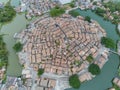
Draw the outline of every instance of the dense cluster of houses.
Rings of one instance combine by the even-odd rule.
[[[22,12],[26,11],[26,18],[30,19],[35,16],[39,16],[49,11],[49,10],[55,6],[56,6],[57,1],[56,3],[56,1],[48,0],[21,0],[21,5],[18,7],[16,9],[17,12]]]
[[[19,55],[20,63],[25,64],[29,59],[30,65],[36,72],[39,68],[43,68],[45,71],[45,73],[61,76],[67,76],[78,73],[80,81],[83,82],[89,80],[90,80],[94,77],[87,69],[90,63],[85,59],[91,54],[96,61],[93,63],[98,64],[98,65],[101,69],[107,60],[108,56],[108,50],[101,45],[100,40],[101,42],[101,37],[106,36],[106,32],[102,29],[98,23],[94,21],[91,23],[86,22],[83,17],[79,16],[76,18],[74,18],[67,14],[62,15],[62,16],[54,18],[46,16],[41,17],[29,25],[28,26],[27,28],[17,35],[16,36],[15,38],[18,38],[23,45],[23,49],[22,50],[18,55]],[[41,90],[46,88],[56,87],[55,86],[55,80],[48,79],[44,78],[45,79],[41,78],[37,82],[39,87],[37,88],[42,88]],[[29,69],[27,72],[29,74],[24,77],[28,77],[31,78]],[[53,85],[50,86],[52,87],[49,87],[49,83],[50,81]],[[46,84],[41,84],[44,80]]]

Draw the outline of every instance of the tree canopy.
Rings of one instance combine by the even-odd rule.
[[[81,83],[79,79],[77,74],[75,74],[69,77],[69,82],[70,86],[71,86],[76,89],[78,89],[80,87]]]
[[[57,6],[55,7],[54,8],[50,10],[50,15],[53,17],[59,16],[64,13],[65,13],[65,10],[62,8]]]
[[[101,39],[101,45],[102,43],[105,47],[110,48],[115,48],[115,44],[113,40],[111,38],[103,37]]]
[[[98,65],[93,63],[93,64],[90,65],[88,69],[91,74],[96,75],[100,74],[101,71]]]
[[[72,10],[68,12],[70,13],[69,14],[74,17],[76,17],[80,15],[79,12],[75,11],[76,10]]]
[[[104,13],[107,12],[103,9],[98,7],[95,11],[95,13],[99,15],[100,16],[104,16]]]
[[[8,4],[7,4],[2,8],[0,8],[0,23],[3,23],[11,21],[16,14],[16,12],[13,8],[13,7]]]
[[[19,42],[17,43],[13,46],[13,49],[17,52],[21,51],[23,47],[23,45]]]
[[[93,58],[92,54],[88,55],[90,56],[87,56],[86,60],[90,63],[95,59]]]
[[[44,69],[40,68],[39,70],[38,68],[38,76],[40,76],[44,73]]]
[[[3,40],[3,36],[1,34],[0,36],[0,68],[2,68],[2,67],[7,65],[8,63],[8,52],[6,48],[6,45]]]
[[[85,21],[89,21],[87,22],[91,23],[91,18],[88,16],[86,16],[85,19]]]

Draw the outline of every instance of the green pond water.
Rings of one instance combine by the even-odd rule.
[[[4,36],[4,40],[7,46],[7,48],[9,52],[9,58],[8,56],[9,60],[8,59],[9,63],[9,64],[7,68],[7,75],[17,76],[21,75],[21,73],[22,69],[20,64],[19,63],[17,55],[16,56],[14,49],[13,51],[13,47],[15,43],[15,41],[13,37],[16,32],[19,32],[26,27],[27,21],[25,18],[24,14],[18,15],[18,13],[11,23],[6,24],[2,26],[1,33],[6,34],[8,34]]]
[[[0,32],[1,33],[7,34],[8,35],[4,36],[4,40],[7,45],[7,48],[9,52],[9,64],[7,70],[7,75],[16,76],[22,75],[21,74],[21,72],[22,68],[20,64],[19,65],[19,60],[13,49],[14,48],[12,48],[15,43],[15,41],[13,37],[14,33],[19,32],[25,28],[27,23],[29,22],[25,19],[24,14],[19,15],[17,14],[13,21],[7,24],[3,25],[3,26]],[[77,90],[105,90],[110,87],[112,86],[111,80],[117,75],[117,70],[119,63],[119,59],[117,55],[113,54],[112,53],[109,57],[109,61],[105,64],[100,75],[99,75],[92,80],[84,83],[81,85],[80,89]],[[116,32],[115,29],[115,25],[114,25],[109,22],[103,20],[103,19],[92,12],[90,11],[84,12],[86,11],[82,11],[78,9],[77,10],[82,16],[86,16],[88,15],[93,19],[99,22],[102,27],[106,30],[108,38],[109,37],[110,37],[115,40],[115,41],[119,39],[119,37]],[[15,6],[19,5],[19,0],[12,0],[11,3],[11,4]],[[0,0],[0,2],[5,2],[9,0],[7,0]],[[75,90],[73,89],[67,89],[70,90]]]
[[[15,18],[13,19],[14,20],[2,26],[1,31],[0,29],[0,34],[7,34],[3,37],[4,39],[5,44],[6,42],[6,46],[9,52],[8,60],[8,64],[9,64],[7,68],[7,75],[14,76],[20,76],[21,74],[22,68],[20,64],[19,65],[19,60],[17,55],[13,49],[14,44],[16,43],[14,37],[13,39],[14,34],[21,31],[26,28],[26,26],[30,21],[26,20],[25,15],[26,14],[17,14]],[[11,5],[14,6],[18,6],[19,4],[19,0],[11,0]],[[0,2],[2,2],[6,3],[8,0],[0,0]],[[36,19],[35,17],[33,20],[30,20],[32,21]]]
[[[112,83],[111,82],[113,78],[117,75],[117,69],[119,65],[119,58],[118,56],[114,54],[110,54],[109,59],[109,60],[104,66],[102,70],[100,75],[96,76],[93,80],[86,82],[81,85],[80,89],[77,90],[108,90],[106,89],[112,87]],[[115,43],[119,38],[119,37],[116,32],[115,29],[115,25],[114,25],[107,21],[104,21],[102,17],[100,17],[94,13],[89,10],[87,11],[82,11],[79,9],[75,10],[79,12],[81,16],[89,16],[94,20],[98,21],[102,28],[104,28],[107,33],[107,36],[113,39],[114,39]],[[69,90],[76,90],[74,89],[66,89]]]

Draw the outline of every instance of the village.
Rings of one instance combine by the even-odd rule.
[[[93,75],[89,72],[88,68],[92,62],[93,63],[96,64],[102,69],[104,65],[108,60],[109,53],[109,49],[105,47],[101,44],[101,39],[102,37],[106,37],[106,33],[102,27],[95,21],[93,20],[92,19],[90,24],[87,20],[86,22],[84,17],[78,16],[75,18],[68,14],[64,14],[59,17],[55,17],[55,18],[48,16],[48,12],[57,5],[61,6],[63,4],[58,0],[21,0],[21,5],[15,9],[18,12],[26,12],[25,18],[30,19],[31,19],[36,16],[41,16],[41,17],[28,25],[26,27],[23,31],[19,33],[15,33],[14,38],[20,42],[23,46],[23,48],[21,52],[17,53],[20,61],[20,63],[23,67],[22,74],[22,78],[9,77],[8,76],[6,81],[9,82],[6,85],[5,89],[8,88],[8,90],[20,89],[31,90],[63,90],[67,88],[70,88],[69,81],[68,82],[69,76],[70,76],[74,74],[78,74],[80,82],[85,82],[91,80],[96,76],[94,75]],[[96,7],[100,7],[102,6],[99,0],[97,3],[97,5],[93,5],[89,0],[77,0],[79,1],[75,2],[74,1],[75,7],[79,8],[78,7],[82,10],[89,9],[95,9]],[[116,85],[120,87],[120,82],[119,78],[116,77],[113,81]],[[40,76],[37,75],[39,69],[44,69],[44,73]],[[0,74],[1,78],[3,78],[4,74],[4,69],[5,68],[1,69]],[[94,58],[93,59],[92,61],[87,60],[87,59],[90,55]],[[113,19],[111,15],[110,17],[111,21]],[[1,8],[3,4],[0,4]],[[113,90],[115,89],[111,89],[109,90]],[[67,0],[70,2],[72,1]],[[9,84],[11,81],[10,86]],[[120,13],[115,13],[118,14]]]
[[[100,26],[97,22],[93,21],[92,23],[88,23],[86,20],[85,22],[83,17],[79,16],[76,18],[74,18],[67,14],[65,14],[60,17],[55,18],[47,17],[44,16],[32,23],[27,27],[29,28],[22,31],[22,32],[18,34],[15,38],[19,39],[20,41],[24,46],[23,45],[23,49],[19,54],[18,53],[21,64],[23,64],[25,68],[25,69],[22,70],[28,70],[29,67],[34,69],[35,72],[37,72],[39,68],[43,68],[45,71],[42,77],[46,78],[48,77],[53,79],[51,80],[56,80],[59,78],[67,77],[73,74],[78,74],[79,76],[80,81],[82,82],[90,80],[94,77],[87,69],[89,65],[92,62],[87,61],[86,58],[91,54],[95,60],[91,61],[97,64],[101,69],[106,62],[107,62],[108,58],[109,50],[101,45],[100,41],[101,37],[106,36],[105,32]],[[26,78],[28,75],[30,79],[33,76],[30,77],[30,73],[27,73]],[[57,84],[54,84],[53,88],[56,88]],[[64,90],[65,88],[69,88],[64,86],[64,88],[59,90]],[[40,77],[35,77],[38,78],[37,83]],[[65,85],[68,86],[70,85]]]

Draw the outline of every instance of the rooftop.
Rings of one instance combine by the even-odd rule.
[[[80,16],[75,19],[76,18],[73,18],[69,15],[65,14],[65,15],[56,18],[48,17],[42,17],[31,24],[32,27],[21,32],[18,36],[20,36],[20,41],[24,43],[23,49],[22,52],[24,56],[26,52],[28,55],[26,56],[31,64],[31,65],[36,71],[38,67],[40,68],[44,68],[46,73],[51,73],[61,75],[71,75],[72,73],[76,73],[80,71],[81,64],[85,61],[86,61],[86,57],[92,54],[95,59],[98,56],[100,47],[101,46],[100,42],[101,38],[99,34],[106,35],[105,31],[95,22],[91,23],[91,24],[86,21],[84,21],[84,18],[80,17]],[[20,56],[20,60],[23,60],[22,56],[21,58]]]

